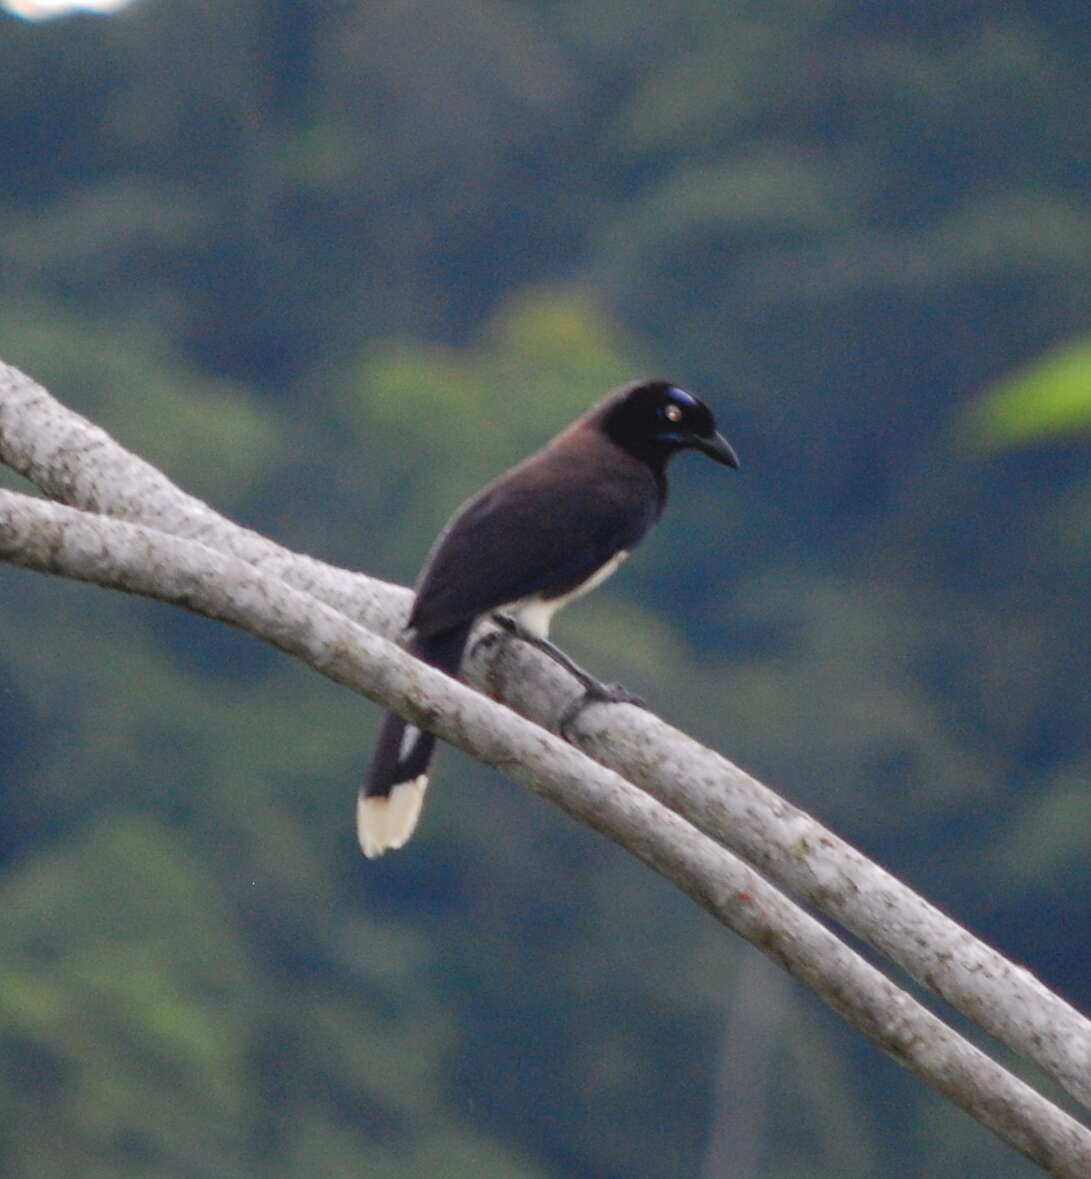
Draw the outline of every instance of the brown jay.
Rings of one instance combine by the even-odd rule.
[[[420,574],[407,629],[407,649],[418,658],[456,677],[472,627],[485,616],[495,615],[520,636],[541,646],[576,674],[594,699],[628,698],[591,679],[546,642],[551,615],[607,578],[663,512],[667,497],[666,464],[679,451],[693,448],[728,466],[739,466],[734,450],[718,431],[711,411],[695,397],[662,379],[631,383],[612,392],[541,449],[488,485],[458,510],[436,540]],[[391,712],[384,720],[357,807],[358,840],[369,859],[404,844],[417,824],[436,738]]]

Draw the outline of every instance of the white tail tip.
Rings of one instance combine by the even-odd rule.
[[[395,785],[389,795],[359,796],[357,804],[357,834],[362,853],[371,860],[388,850],[403,847],[417,825],[428,780],[427,774],[414,779]]]

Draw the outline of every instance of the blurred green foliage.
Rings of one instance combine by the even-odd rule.
[[[620,5],[508,0],[360,4],[140,2],[115,18],[0,24],[0,352],[194,493],[286,544],[405,583],[456,504],[622,379],[659,373],[708,398],[744,460],[739,476],[681,459],[667,519],[616,579],[558,621],[559,642],[832,824],[1086,1009],[1091,991],[1081,931],[1091,922],[1085,797],[1091,770],[1091,489],[1086,450],[1091,193],[1091,23],[1083,5],[780,3]],[[742,949],[660,880],[495,776],[444,749],[420,834],[405,851],[368,865],[353,847],[351,809],[376,710],[237,634],[161,606],[0,567],[0,789],[6,820],[0,833],[0,1171],[17,1179],[210,1176],[649,1177],[699,1174],[718,1071],[749,1072],[719,1036]],[[772,1043],[762,1176],[1015,1179],[1033,1168],[848,1032],[797,989]]]
[[[984,394],[968,413],[967,432],[971,439],[980,439],[997,451],[1042,440],[1049,441],[1070,436],[1076,438],[1091,430],[1091,342],[1081,341],[1063,347],[998,383]]]

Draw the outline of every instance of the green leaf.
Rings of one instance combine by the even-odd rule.
[[[1043,440],[1072,437],[1091,431],[1091,338],[1054,350],[1041,360],[997,383],[970,406],[964,422],[965,431],[974,441],[990,450],[1004,450]]]

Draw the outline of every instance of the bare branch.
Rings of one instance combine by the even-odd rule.
[[[115,520],[75,513],[55,519],[56,532],[41,518],[27,531],[25,512],[64,511],[8,492],[3,495],[2,556],[18,563],[159,596],[251,630],[335,678],[393,707],[532,787],[621,842],[811,985],[875,1040],[1056,1175],[1088,1174],[1088,1133],[951,1032],[738,861],[698,833],[698,827],[828,912],[1000,1038],[1050,1071],[1075,1095],[1091,1103],[1091,1024],[1024,970],[1012,965],[814,821],[728,762],[645,712],[620,705],[586,708],[569,734],[599,765],[552,737],[494,706],[442,677],[457,704],[426,695],[434,673],[349,621],[390,636],[399,632],[410,599],[407,591],[294,554],[221,517],[17,372],[0,364],[0,456],[52,497]],[[466,679],[545,727],[553,728],[581,690],[562,670],[527,646],[504,639],[478,649]],[[320,618],[347,628],[333,644],[314,652],[294,629],[302,620],[279,612],[298,590],[311,626]],[[459,728],[457,721],[483,708],[495,710],[481,732]],[[533,754],[560,754],[580,761],[548,763],[536,777]],[[107,560],[135,543],[124,578]],[[851,989],[839,970],[877,989],[865,999]],[[194,553],[213,563],[195,582]],[[150,526],[123,537],[124,520],[138,520]],[[629,783],[635,783],[670,806],[668,811]],[[82,538],[71,553],[58,537]],[[608,791],[589,800],[580,789]],[[74,564],[56,565],[62,550]]]
[[[642,724],[620,722],[617,715],[587,710],[568,731],[580,748],[605,765],[614,768],[797,896],[802,897],[855,933],[996,1038],[1049,1071],[1068,1092],[1091,1109],[1091,1023],[1024,968],[1010,962],[832,832],[723,757],[654,717]]]
[[[763,872],[844,925],[1013,1050],[1035,1061],[1084,1105],[1091,1109],[1091,1023],[1022,968],[1015,966],[823,826],[727,760],[645,711],[618,706],[585,709],[565,735],[593,758],[638,784]],[[96,513],[139,522],[241,558],[316,597],[381,634],[394,638],[400,631],[411,599],[406,589],[318,562],[239,526],[182,491],[154,467],[124,449],[105,432],[56,401],[44,388],[13,368],[0,364],[0,457],[54,499]],[[481,648],[463,671],[467,681],[553,732],[583,689],[533,647],[504,640]]]
[[[401,712],[523,784],[623,845],[808,985],[895,1059],[910,1068],[1050,1173],[1070,1179],[1091,1174],[1091,1133],[951,1030],[746,865],[641,790],[545,730],[422,663],[322,602],[239,559],[194,541],[10,492],[0,492],[0,557],[26,567],[158,598],[237,626],[298,657],[328,677]]]
[[[286,549],[263,536],[228,520],[197,498],[182,491],[156,468],[124,448],[102,429],[60,403],[41,386],[16,369],[0,362],[0,460],[27,478],[49,498],[100,515],[145,524],[165,533],[200,541],[207,546],[238,557],[317,597],[382,634],[397,635],[410,603],[409,591],[360,574],[339,569]]]

